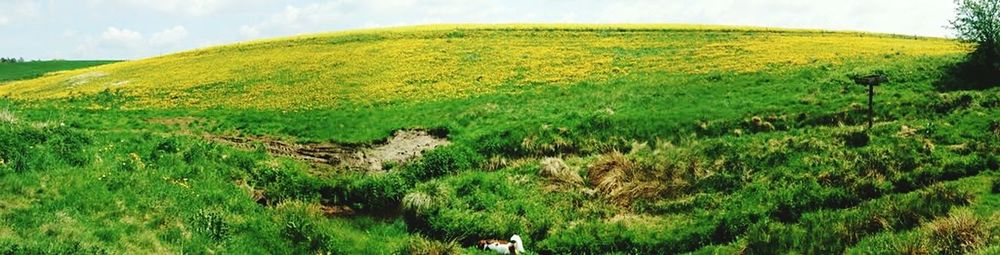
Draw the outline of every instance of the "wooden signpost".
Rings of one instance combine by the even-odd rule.
[[[868,129],[871,129],[873,125],[874,111],[874,105],[873,101],[874,93],[874,87],[886,82],[888,82],[888,78],[884,75],[880,74],[875,74],[873,75],[869,75],[852,77],[853,81],[857,84],[862,85],[868,85],[869,89],[869,98],[868,102],[869,108],[869,118]]]

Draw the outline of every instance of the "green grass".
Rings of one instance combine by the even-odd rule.
[[[901,253],[905,251],[952,252],[954,243],[934,241],[935,237],[954,237],[966,225],[951,222],[977,222],[973,253],[996,251],[1000,200],[996,186],[1000,161],[1000,88],[951,91],[938,89],[949,68],[965,59],[957,55],[919,57],[890,55],[873,59],[851,59],[838,64],[808,64],[773,71],[699,74],[642,72],[604,81],[584,81],[565,86],[503,85],[498,90],[466,97],[359,105],[347,104],[312,110],[201,108],[134,109],[126,106],[136,98],[114,91],[63,99],[0,102],[0,251],[14,253],[163,253],[316,253],[383,254],[455,250],[453,242],[470,253],[474,240],[521,235],[529,252],[566,254],[615,253],[776,254]],[[276,137],[288,140],[369,143],[386,138],[393,130],[418,127],[447,129],[452,145],[432,151],[421,160],[396,166],[384,174],[313,168],[293,159],[270,156],[262,149],[240,150],[201,139],[202,133]],[[874,69],[884,70],[891,82],[877,89],[877,120],[873,129],[865,131],[866,88],[852,84],[849,75]],[[588,182],[582,185],[561,183],[538,175],[541,157],[561,157]],[[622,174],[611,181],[628,200],[604,192],[590,175],[627,168],[638,175]],[[355,216],[324,217],[321,206],[346,205],[358,212]],[[189,126],[168,125],[154,119],[193,119]],[[252,190],[263,191],[267,202],[255,202]]]
[[[0,63],[0,83],[11,81],[35,78],[46,74],[52,72],[77,69],[114,63],[119,61],[97,60],[52,60],[50,61],[34,61],[18,63]]]

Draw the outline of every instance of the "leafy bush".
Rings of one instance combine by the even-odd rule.
[[[956,30],[958,37],[963,40],[977,43],[978,47],[972,56],[978,61],[985,65],[992,67],[994,73],[1000,72],[1000,2],[993,0],[956,0],[957,8],[957,16],[955,20],[951,21],[952,28]]]

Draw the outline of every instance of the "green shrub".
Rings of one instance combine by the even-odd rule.
[[[322,198],[336,199],[332,202],[339,202],[337,196],[342,194],[342,190],[347,189],[342,184],[335,182],[321,180],[289,165],[267,165],[253,168],[247,173],[248,177],[247,182],[252,186],[263,190],[263,194],[268,202],[275,204],[285,200],[296,199],[294,200],[313,201]]]
[[[464,170],[472,169],[480,166],[485,160],[482,156],[470,148],[465,146],[457,145],[451,145],[438,148],[426,153],[423,157],[419,165],[420,167],[413,173],[416,178],[423,180],[454,174]]]
[[[398,173],[374,173],[355,175],[347,188],[348,197],[348,201],[356,209],[371,212],[378,212],[397,211],[401,206],[401,201],[414,184],[414,180],[408,178]]]

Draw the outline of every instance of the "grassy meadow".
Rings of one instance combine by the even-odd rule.
[[[0,83],[11,81],[29,79],[40,77],[47,73],[83,68],[118,62],[119,61],[89,60],[52,60],[50,61],[32,61],[16,63],[0,63]]]
[[[651,25],[442,25],[342,32],[255,41],[66,71],[0,85],[0,253],[48,253],[425,254],[474,253],[475,240],[520,235],[531,254],[997,254],[1000,248],[1000,87],[962,91],[963,78],[953,75],[972,47],[952,40],[866,33],[709,26]],[[264,143],[242,148],[204,139],[213,135],[257,137],[300,143],[324,142],[351,145],[379,143],[400,129],[440,130],[452,143],[380,173],[333,168],[269,154]],[[884,73],[891,82],[876,88],[876,121],[869,131],[867,127],[867,88],[852,83],[851,75]],[[0,66],[0,77],[16,76],[21,71]],[[354,213],[334,213],[332,208],[347,208]]]

